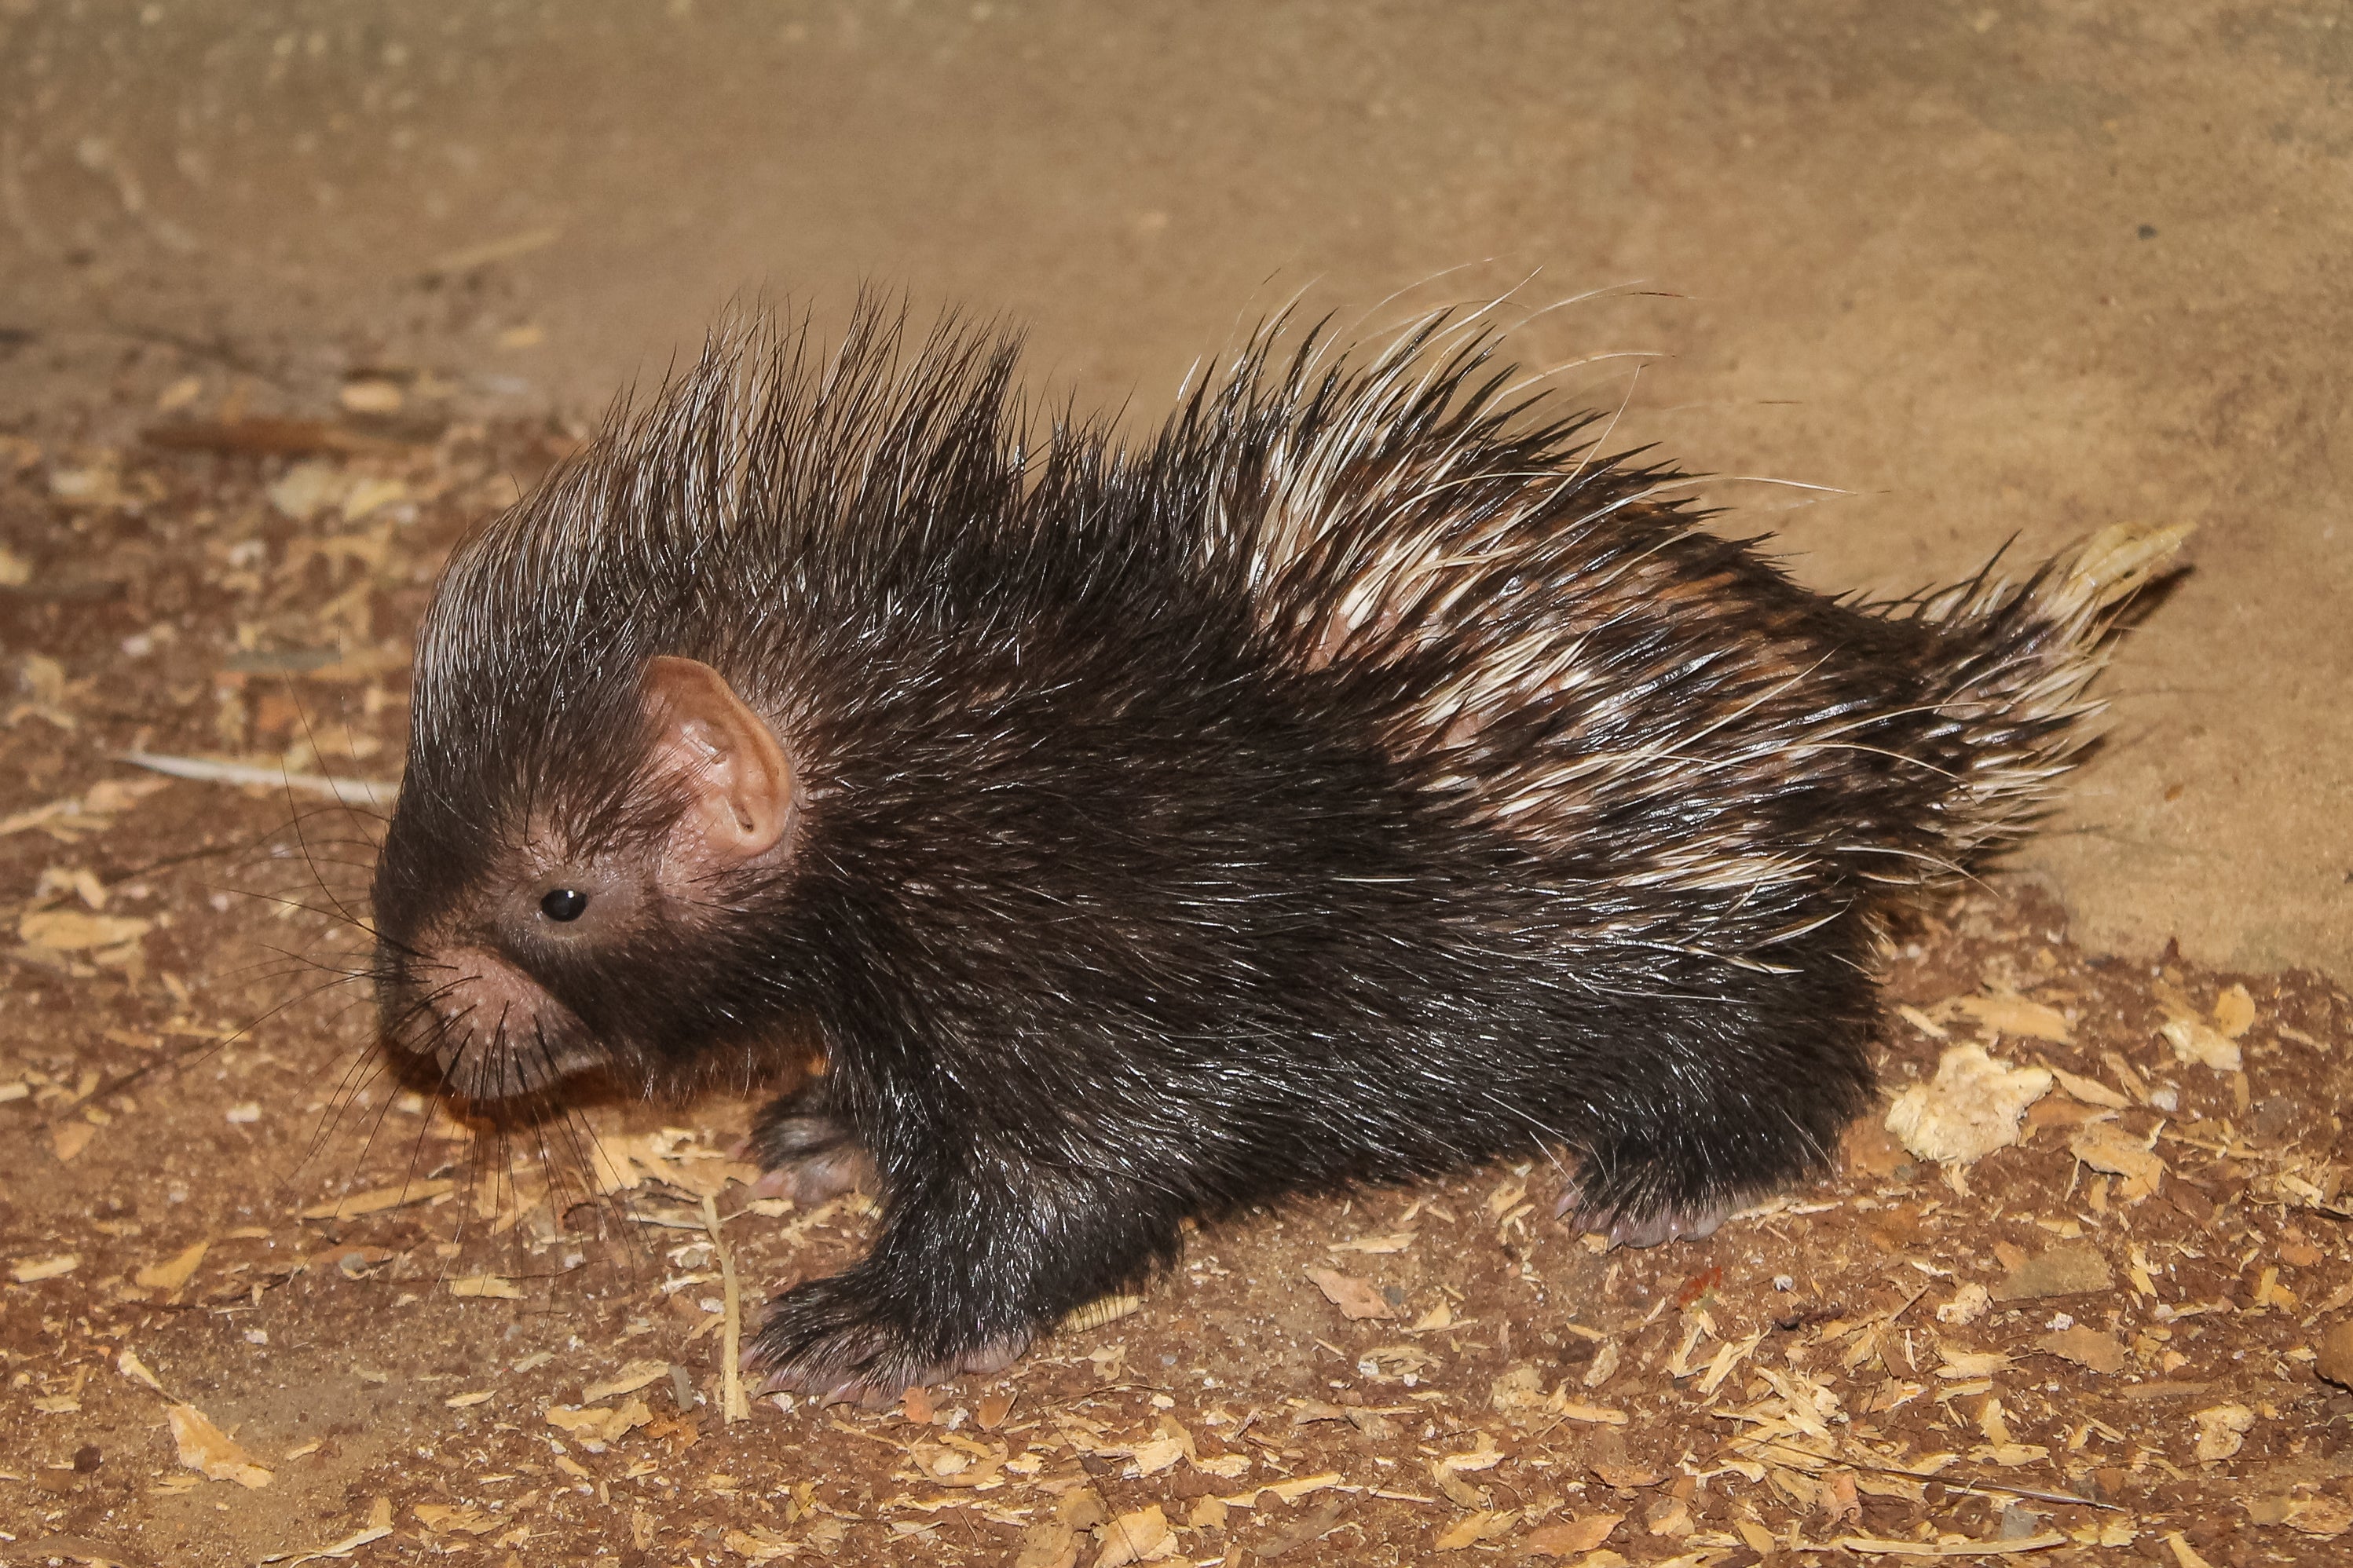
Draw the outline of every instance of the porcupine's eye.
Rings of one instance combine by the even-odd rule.
[[[548,891],[540,901],[541,911],[551,920],[561,922],[568,922],[578,919],[587,907],[589,896],[575,889],[560,888]]]

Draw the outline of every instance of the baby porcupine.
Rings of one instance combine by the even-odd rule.
[[[1579,1219],[1634,1243],[1707,1230],[1729,1205],[1814,1167],[1868,1095],[1874,912],[1891,894],[1960,870],[2019,832],[2077,750],[2112,616],[2187,531],[2110,529],[2016,584],[1990,575],[1892,605],[1831,600],[1795,586],[1749,543],[1701,531],[1679,474],[1594,449],[1590,419],[1513,393],[1488,334],[1434,318],[1364,360],[1263,331],[1138,448],[1090,424],[1060,424],[1031,446],[1008,342],[946,326],[911,349],[890,315],[866,309],[829,358],[793,329],[736,327],[452,557],[422,630],[406,775],[374,884],[384,1034],[396,1059],[485,1110],[543,1100],[586,1072],[653,1097],[756,1080],[815,1044],[830,1067],[764,1112],[753,1146],[804,1197],[871,1157],[884,1205],[871,1255],[777,1300],[749,1356],[777,1385],[864,1398],[1011,1357],[1061,1314],[1168,1261],[1186,1217],[1556,1147],[1573,1162]]]

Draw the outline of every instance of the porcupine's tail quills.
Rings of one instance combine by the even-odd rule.
[[[1947,673],[1937,711],[1948,724],[1958,784],[1941,810],[1939,826],[1953,866],[1970,867],[2021,837],[2050,804],[2057,781],[2096,734],[2089,721],[2105,704],[2087,690],[2109,660],[2119,619],[2135,595],[2171,567],[2193,525],[2118,525],[2101,529],[2054,557],[2021,584],[1987,574],[1909,605],[1911,611],[1945,633]]]

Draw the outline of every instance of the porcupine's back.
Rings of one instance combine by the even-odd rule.
[[[1260,618],[1296,666],[1336,680],[1377,711],[1385,744],[1426,788],[1536,853],[1609,910],[1596,931],[1637,941],[1653,935],[1736,961],[1771,963],[1777,942],[1881,890],[1930,883],[1972,868],[2027,830],[2090,735],[2088,685],[2105,665],[2114,614],[2175,555],[2188,527],[2105,529],[2018,582],[1988,569],[1957,586],[1883,604],[1826,598],[1795,585],[1750,542],[1704,532],[1684,474],[1599,453],[1588,439],[1594,416],[1546,420],[1537,401],[1512,402],[1483,334],[1465,340],[1433,321],[1365,367],[1320,366],[1310,350],[1276,366],[1262,338],[1219,393],[1197,400],[1169,438],[1218,477],[1218,514],[1247,558]]]
[[[422,654],[451,669],[427,687],[465,697],[427,754],[542,790],[569,776],[612,795],[608,770],[565,768],[586,710],[626,709],[644,654],[691,649],[749,683],[762,707],[791,702],[814,644],[871,638],[881,615],[916,624],[991,612],[1010,626],[1092,596],[1118,616],[1177,585],[1217,601],[1240,591],[1285,665],[1314,678],[1314,699],[1361,710],[1418,784],[1554,859],[1608,844],[1607,882],[1666,895],[1838,881],[1913,884],[1965,868],[2021,832],[2081,743],[2111,611],[2171,555],[2186,530],[2110,530],[2017,584],[1992,575],[1903,601],[1862,606],[1799,590],[1750,544],[1702,531],[1684,474],[1597,451],[1590,416],[1508,396],[1493,336],[1432,319],[1361,364],[1267,328],[1140,453],[1119,451],[1099,426],[1059,427],[1033,458],[1012,393],[1012,349],[944,328],[902,368],[896,324],[870,306],[830,365],[809,365],[803,339],[760,322],[717,338],[701,365],[469,550],[470,590],[444,592]],[[857,663],[829,659],[828,683]]]

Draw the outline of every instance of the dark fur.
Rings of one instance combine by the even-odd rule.
[[[585,1052],[649,1096],[756,1079],[786,1042],[821,1041],[831,1072],[769,1114],[759,1144],[773,1163],[865,1145],[887,1197],[872,1255],[778,1301],[755,1354],[804,1387],[884,1390],[1018,1348],[1068,1310],[1167,1261],[1186,1217],[1559,1146],[1572,1154],[1585,1217],[1655,1228],[1786,1183],[1819,1163],[1869,1094],[1875,900],[1968,860],[2010,833],[2073,746],[2081,678],[2020,695],[2094,643],[2097,620],[2042,615],[2034,583],[1869,609],[1800,591],[1747,546],[1696,531],[1666,471],[1594,454],[1572,421],[1501,404],[1482,339],[1444,345],[1436,328],[1364,368],[1252,347],[1140,452],[1079,426],[1025,451],[1008,347],[944,331],[902,363],[895,324],[868,313],[828,365],[793,334],[735,333],[453,559],[422,638],[407,776],[375,884],[387,1037],[407,1055],[499,1061],[459,1081],[484,1099]],[[592,861],[646,857],[678,805],[645,787],[639,672],[663,652],[712,663],[776,729],[810,791],[790,870],[649,913],[590,963],[510,951],[577,1019],[577,1040],[499,1038],[433,1017],[434,942],[534,831]],[[1368,620],[1332,612],[1401,529],[1468,527],[1509,519],[1488,557],[1402,584]],[[1312,485],[1332,521],[1270,573],[1252,543],[1296,454],[1346,421],[1345,460]],[[1427,693],[1534,637],[1574,650],[1577,674],[1439,721]]]

